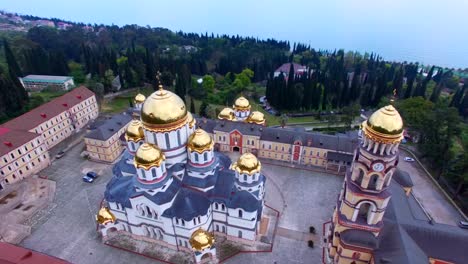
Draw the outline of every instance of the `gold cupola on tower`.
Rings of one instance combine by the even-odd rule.
[[[199,128],[194,131],[196,132],[191,134],[188,140],[187,146],[190,151],[194,151],[198,153],[201,153],[208,150],[213,150],[214,144],[214,142],[210,135],[205,131]]]
[[[377,142],[389,144],[397,143],[403,139],[403,121],[400,115],[393,105],[388,105],[381,108],[372,114],[368,120],[363,122],[362,125],[363,131],[367,137]]]
[[[137,150],[135,154],[134,160],[134,164],[136,168],[142,168],[146,170],[154,166],[159,167],[160,167],[162,162],[165,160],[165,156],[161,150],[155,145],[148,143],[143,143]]]
[[[248,116],[247,121],[249,123],[253,123],[263,125],[265,124],[265,118],[263,113],[258,111],[254,111]]]
[[[144,139],[144,133],[142,125],[140,121],[138,120],[132,120],[127,127],[125,133],[125,137],[126,141],[130,141],[137,142],[143,139]]]
[[[192,113],[188,112],[187,113],[187,121],[189,125],[189,128],[193,128],[194,127],[196,123],[196,119],[193,117]]]
[[[144,102],[146,98],[143,94],[139,93],[135,96],[134,101],[134,103],[139,104]]]
[[[214,245],[215,241],[215,238],[213,234],[200,228],[194,232],[193,233],[189,241],[191,246],[193,250],[198,251],[202,251],[205,249],[210,248]]]
[[[242,96],[237,99],[236,100],[233,106],[234,109],[237,110],[250,110],[251,107],[249,101],[244,97]]]
[[[242,155],[241,155],[237,161],[231,165],[231,168],[239,173],[244,174],[252,175],[261,171],[261,164],[257,157],[251,153],[246,153]]]
[[[180,97],[173,93],[163,89],[161,85],[159,90],[151,94],[145,101],[141,110],[141,119],[145,128],[151,131],[163,132],[172,131],[184,125],[187,119],[187,110],[184,102]]]
[[[224,120],[228,120],[230,121],[235,120],[235,114],[233,109],[231,108],[224,108],[218,115],[218,119]]]
[[[108,207],[102,207],[96,216],[96,221],[100,224],[104,224],[104,225],[110,222],[113,223],[115,222],[116,218],[112,212],[110,211]]]

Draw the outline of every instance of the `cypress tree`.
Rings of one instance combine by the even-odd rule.
[[[196,113],[195,108],[195,104],[193,98],[194,97],[190,97],[190,112],[194,114]]]
[[[22,72],[16,60],[10,47],[8,42],[4,39],[3,44],[4,44],[4,48],[5,56],[7,62],[9,75],[9,79],[15,84],[11,87],[17,95],[21,100],[19,101],[28,101],[28,95],[26,91],[18,78],[23,77],[23,76]],[[20,106],[22,105],[20,102]]]
[[[207,117],[208,112],[207,114],[208,103],[206,101],[202,101],[202,103],[199,110],[199,115],[203,117]]]

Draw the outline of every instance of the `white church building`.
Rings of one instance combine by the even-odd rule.
[[[205,253],[215,255],[214,240],[214,233],[224,235],[229,239],[251,241],[256,241],[264,204],[263,200],[265,189],[265,176],[261,174],[261,163],[252,153],[243,154],[233,165],[227,156],[214,150],[214,141],[208,133],[201,129],[196,129],[196,121],[186,107],[182,99],[172,92],[165,90],[161,87],[147,98],[139,96],[135,102],[135,108],[141,111],[140,120],[132,120],[125,133],[127,148],[122,157],[113,167],[113,176],[107,185],[105,193],[105,201],[108,206],[101,208],[97,217],[99,229],[103,236],[107,236],[108,232],[117,230],[159,241],[181,250],[192,249],[198,262]]]

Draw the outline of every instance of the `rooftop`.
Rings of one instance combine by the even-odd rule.
[[[0,127],[0,156],[2,156],[12,151],[35,138],[40,136],[39,134],[18,130],[13,130],[8,128],[2,127]]]
[[[105,141],[111,137],[118,131],[125,126],[132,120],[132,116],[125,113],[121,113],[123,114],[114,115],[113,117],[103,121],[103,122],[99,124],[100,125],[88,133],[86,134],[85,138],[94,139]]]
[[[6,127],[12,129],[28,131],[33,129],[39,125],[53,118],[59,114],[69,109],[83,101],[95,95],[94,93],[84,86],[80,86],[61,96],[56,98],[51,101],[33,109],[32,110],[1,125],[0,126]]]
[[[74,77],[68,76],[62,76],[42,75],[28,75],[22,78],[20,78],[24,81],[34,82],[61,83],[65,82],[73,78]]]

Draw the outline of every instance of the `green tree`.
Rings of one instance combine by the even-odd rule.
[[[21,101],[20,105],[24,105],[21,103],[29,100],[28,94],[27,93],[19,79],[19,78],[23,77],[22,71],[21,70],[16,60],[10,47],[8,42],[4,39],[3,43],[5,56],[8,67],[9,78],[12,82],[14,85],[11,86],[11,88],[17,95],[21,100]]]
[[[357,104],[351,104],[353,105],[346,106],[342,109],[343,115],[342,120],[346,125],[347,127],[351,128],[354,120],[359,116],[360,110],[360,106]]]
[[[190,97],[190,112],[194,114],[196,113],[194,99],[193,101],[193,97]]]
[[[202,101],[202,103],[199,110],[199,115],[203,117],[208,117],[208,103],[206,101]]]
[[[73,78],[75,83],[78,84],[84,83],[85,81],[85,74],[82,65],[74,61],[70,61],[68,64],[68,66],[70,70],[70,74]]]
[[[212,93],[214,92],[215,82],[214,78],[210,75],[205,75],[204,77],[203,75],[203,80],[202,85],[203,87],[207,93]]]

